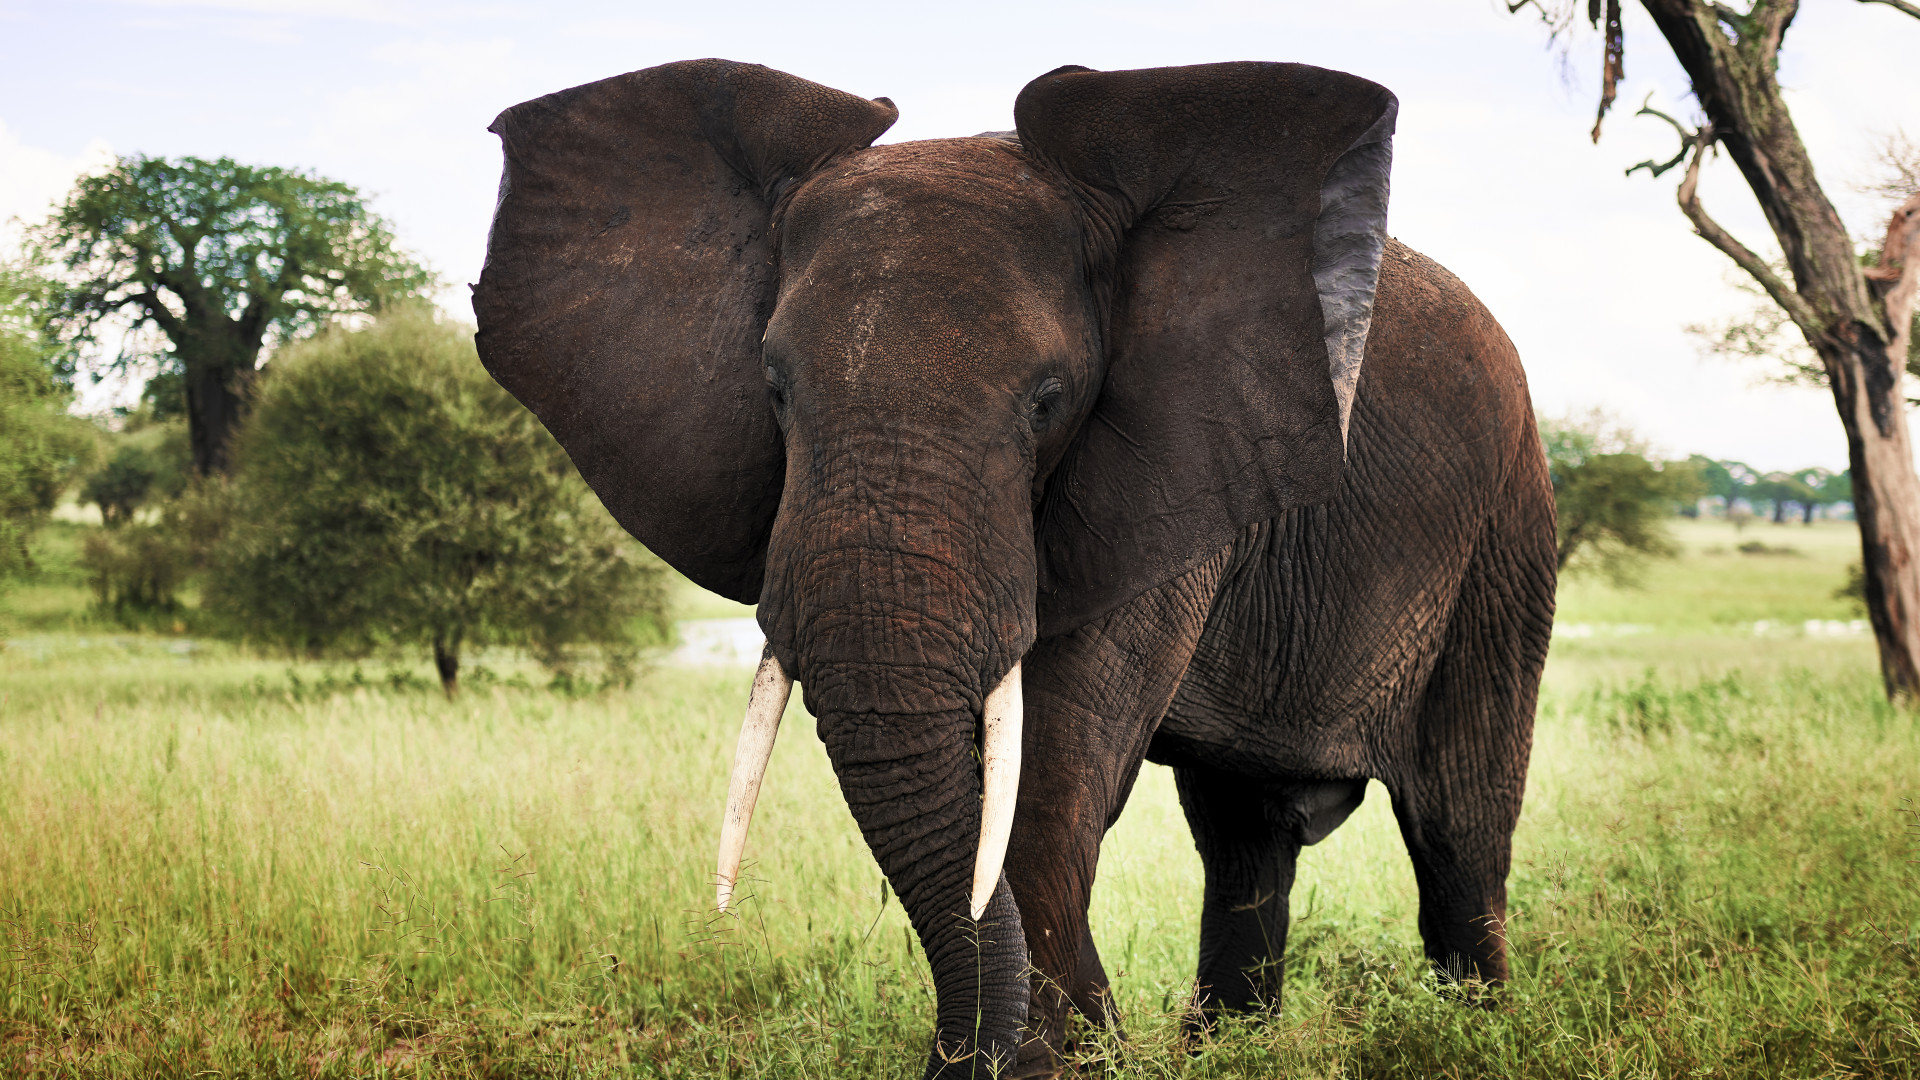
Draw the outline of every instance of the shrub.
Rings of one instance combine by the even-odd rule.
[[[277,355],[239,437],[228,527],[212,558],[206,588],[207,605],[257,639],[302,652],[359,655],[382,648],[429,647],[447,693],[455,691],[462,648],[490,644],[518,645],[562,670],[590,648],[618,670],[643,638],[664,638],[664,573],[656,560],[615,525],[539,422],[492,381],[478,362],[469,330],[414,308],[388,315],[362,331],[334,330]]]
[[[165,524],[141,523],[114,530],[99,529],[88,532],[83,539],[79,563],[85,569],[100,611],[130,626],[145,621],[141,616],[174,614],[180,607],[177,594],[190,569],[186,554]]]
[[[230,512],[230,491],[222,481],[194,482],[160,504],[155,520],[132,522],[130,515],[112,526],[92,529],[83,537],[79,562],[95,595],[97,613],[128,627],[164,626],[176,630],[191,626],[200,630],[212,629],[204,612],[189,611],[178,596],[193,575],[207,567]]]
[[[139,510],[155,503],[182,495],[192,474],[186,427],[179,421],[160,423],[138,423],[138,418],[117,438],[118,446],[103,466],[87,479],[79,494],[82,501],[99,505],[104,525],[115,527],[131,521]]]
[[[1704,488],[1697,468],[1689,462],[1661,462],[1648,458],[1646,445],[1631,432],[1596,410],[1588,415],[1538,421],[1554,491],[1557,525],[1557,559],[1562,570],[1598,569],[1620,585],[1631,581],[1641,562],[1650,557],[1671,557],[1679,552],[1663,522],[1678,506],[1698,498]]]
[[[27,542],[77,471],[91,461],[95,450],[95,437],[88,425],[65,414],[70,395],[35,327],[32,300],[38,283],[20,272],[0,266],[0,583],[32,567]]]

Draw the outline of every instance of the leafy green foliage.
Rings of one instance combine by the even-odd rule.
[[[1630,581],[1641,562],[1650,557],[1670,557],[1678,552],[1663,523],[1679,505],[1696,499],[1706,486],[1697,468],[1688,462],[1663,463],[1648,459],[1645,445],[1626,429],[1596,412],[1583,416],[1540,420],[1540,430],[1549,465],[1557,516],[1557,556],[1561,570],[1595,568],[1617,582]]]
[[[0,268],[0,584],[32,566],[27,542],[75,473],[91,461],[96,446],[90,427],[65,413],[71,390],[60,378],[36,330],[32,302],[41,283],[16,270]]]
[[[217,632],[223,628],[203,610],[186,606],[180,595],[194,576],[208,566],[214,545],[223,533],[231,507],[228,488],[219,483],[189,482],[159,502],[152,520],[123,521],[118,525],[88,530],[81,538],[78,563],[95,598],[95,614],[121,626],[131,628],[169,628],[176,631]]]
[[[493,382],[478,362],[468,330],[415,308],[389,313],[364,331],[335,330],[279,353],[237,444],[239,463],[228,498],[229,526],[211,561],[205,602],[256,638],[304,652],[362,653],[387,646],[430,646],[450,691],[464,645],[524,645],[557,667],[591,643],[616,661],[643,637],[664,637],[662,568],[614,524],[539,422]]]
[[[1754,505],[1769,504],[1774,522],[1783,523],[1789,513],[1798,513],[1804,522],[1811,522],[1819,508],[1850,501],[1853,495],[1850,470],[1836,472],[1820,467],[1810,467],[1791,472],[1762,473],[1745,463],[1731,460],[1716,460],[1695,454],[1687,462],[1698,476],[1702,494],[1719,498],[1730,512],[1740,500]]]
[[[81,178],[65,204],[31,235],[45,257],[63,268],[63,282],[52,298],[50,323],[65,346],[70,370],[81,348],[96,343],[103,327],[132,330],[118,364],[150,359],[160,362],[164,385],[178,386],[188,397],[195,466],[202,473],[224,467],[226,444],[263,348],[313,333],[341,315],[380,310],[430,287],[432,276],[396,248],[390,230],[353,187],[304,172],[218,160],[132,156],[103,173]]]
[[[152,616],[172,616],[181,609],[178,593],[191,569],[190,558],[165,524],[139,523],[117,530],[97,529],[83,536],[80,564],[85,568],[100,611],[125,625],[141,626]]]
[[[191,464],[185,424],[177,422],[151,423],[137,413],[138,423],[131,422],[114,440],[114,448],[104,464],[85,481],[80,490],[81,501],[97,504],[107,527],[125,525],[143,507],[180,496],[186,489],[191,476]]]
[[[1849,601],[1859,615],[1866,615],[1866,600],[1865,577],[1863,565],[1858,561],[1848,564],[1845,582],[1831,594],[1834,598]]]

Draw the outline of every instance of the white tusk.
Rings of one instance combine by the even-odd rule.
[[[755,803],[770,759],[775,739],[793,684],[768,647],[757,670],[735,754],[721,835],[717,874],[717,908],[723,913],[727,910],[738,876],[746,839]]]
[[[983,711],[983,787],[981,829],[970,900],[971,918],[977,922],[981,919],[1000,878],[1012,828],[1020,780],[1023,713],[1021,666],[1017,662],[987,698]]]

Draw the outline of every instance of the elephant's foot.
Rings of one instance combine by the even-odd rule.
[[[1067,1067],[1066,1060],[1059,1051],[1038,1035],[1034,1035],[1022,1044],[1020,1054],[1012,1068],[1000,1075],[1017,1080],[1029,1080],[1033,1078],[1052,1078],[1061,1076]]]
[[[1200,1055],[1211,1045],[1223,1020],[1231,1017],[1241,1024],[1262,1027],[1278,1016],[1278,998],[1257,997],[1237,1003],[1223,1003],[1202,989],[1191,998],[1182,1023],[1182,1047],[1190,1057]]]
[[[1101,1070],[1081,1064],[1087,1052],[1096,1048],[1085,1041],[1090,1036],[1104,1035],[1108,1040],[1124,1042],[1125,1036],[1120,1026],[1117,1009],[1112,1005],[1110,988],[1104,982],[1084,984],[1071,993],[1061,990],[1058,984],[1035,972],[1033,976],[1035,991],[1026,1034],[1014,1076],[1074,1076]]]

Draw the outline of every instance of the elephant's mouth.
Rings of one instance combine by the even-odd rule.
[[[983,916],[1000,877],[1010,837],[1020,780],[1023,710],[1021,667],[1017,661],[985,700],[982,710],[982,791],[981,826],[969,901],[969,916],[977,923]],[[768,766],[777,732],[794,684],[769,646],[758,667],[736,750],[723,820],[716,875],[718,911],[727,911],[736,885],[754,806]]]

